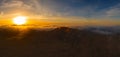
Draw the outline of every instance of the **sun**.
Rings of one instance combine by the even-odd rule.
[[[13,23],[17,25],[22,25],[26,23],[27,21],[27,17],[23,16],[18,16],[14,18],[13,19]]]

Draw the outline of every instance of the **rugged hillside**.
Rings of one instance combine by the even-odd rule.
[[[65,27],[62,27],[51,30],[43,30],[29,29],[26,31],[20,31],[16,29],[10,28],[0,28],[0,57],[119,57],[120,55],[120,35],[119,33],[107,34],[100,33],[96,32],[96,29],[80,29],[76,29]],[[99,31],[101,31],[100,29]],[[102,31],[104,31],[103,29]]]

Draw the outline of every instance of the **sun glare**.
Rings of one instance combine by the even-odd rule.
[[[13,23],[17,25],[22,25],[26,23],[27,21],[27,17],[23,16],[18,16],[14,18],[13,19]]]

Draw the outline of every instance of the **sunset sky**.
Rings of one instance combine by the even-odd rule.
[[[120,18],[120,0],[0,0],[0,20],[12,19],[13,18],[20,15],[29,17],[29,19],[43,21],[61,22],[64,23],[69,22],[74,23],[91,22],[89,23],[93,22],[98,23],[105,22],[105,23],[107,22],[111,24],[113,23],[117,23],[118,25]]]

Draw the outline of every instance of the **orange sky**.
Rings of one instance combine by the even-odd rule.
[[[53,18],[49,17],[48,18],[34,19],[32,19],[28,18],[27,21],[27,26],[28,24],[31,25],[56,25],[60,26],[58,25],[65,26],[84,26],[89,25],[87,26],[92,25],[100,25],[104,26],[108,25],[106,26],[116,25],[120,25],[119,21],[112,20],[108,20],[107,19],[105,20],[106,19],[102,20],[98,19],[100,20],[92,19],[90,20],[82,18],[80,19],[75,18],[77,19],[73,18],[75,19],[71,18],[61,18],[59,17],[55,18],[51,17]],[[9,18],[11,19],[2,19],[0,20],[0,24],[4,24],[7,25],[5,24],[9,25],[13,25],[13,18]]]

